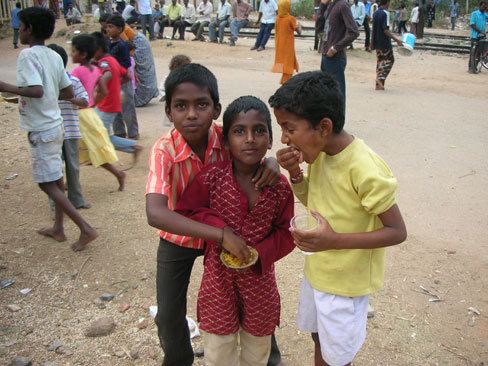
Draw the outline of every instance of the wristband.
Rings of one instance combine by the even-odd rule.
[[[300,169],[298,174],[296,175],[291,175],[290,173],[290,180],[293,184],[298,183],[298,181],[302,179],[303,177],[303,171],[304,170]]]
[[[337,52],[337,51],[334,46],[331,46],[330,48],[335,55]]]

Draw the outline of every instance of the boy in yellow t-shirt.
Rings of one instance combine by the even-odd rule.
[[[383,280],[385,247],[401,243],[406,239],[406,228],[395,199],[397,182],[385,162],[361,140],[349,134],[344,129],[343,97],[334,78],[321,71],[300,73],[279,88],[269,100],[282,131],[282,143],[289,146],[276,152],[278,161],[283,168],[289,171],[294,193],[319,222],[318,228],[310,231],[291,229],[296,244],[301,250],[315,253],[306,257],[297,318],[298,328],[312,333],[315,346],[315,366],[329,365],[336,366],[349,365],[362,345],[366,335],[367,306],[370,294],[380,290]],[[303,175],[299,165],[304,161],[309,164],[307,175]]]

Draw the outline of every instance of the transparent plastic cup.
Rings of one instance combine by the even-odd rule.
[[[305,213],[307,214],[300,214],[296,215],[291,219],[290,223],[290,227],[300,230],[307,231],[315,230],[318,226],[318,221],[314,216],[309,213]],[[313,252],[308,252],[301,250],[302,253],[306,255],[311,255],[315,253]]]

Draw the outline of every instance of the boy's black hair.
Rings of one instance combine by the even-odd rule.
[[[64,67],[65,68],[66,68],[68,61],[68,56],[64,48],[56,44],[50,44],[46,46],[51,49],[60,55],[63,61]]]
[[[343,96],[340,90],[337,82],[333,76],[322,71],[311,71],[297,74],[282,85],[269,99],[269,103],[272,108],[282,108],[288,112],[306,120],[315,128],[323,118],[328,118],[332,121],[334,134],[342,131],[344,125]]]
[[[226,109],[223,116],[223,136],[227,138],[230,129],[234,121],[238,114],[242,112],[246,113],[250,110],[256,110],[266,122],[271,142],[272,140],[272,134],[271,117],[270,112],[268,108],[264,102],[257,98],[253,96],[247,95],[249,96],[242,96],[234,100]]]
[[[16,8],[21,8],[21,3],[20,2],[16,2]]]
[[[108,51],[108,47],[107,40],[103,35],[101,32],[95,32],[91,33],[91,35],[94,39],[95,43],[95,49],[94,53],[100,48],[102,49],[103,53],[107,53]]]
[[[125,22],[122,16],[117,14],[112,14],[114,15],[110,15],[106,20],[106,23],[109,24],[115,25],[115,26],[123,29],[125,26]]]
[[[30,25],[32,28],[32,34],[36,39],[41,40],[45,40],[50,38],[54,31],[56,18],[54,13],[50,9],[38,6],[33,6],[35,7],[30,7],[23,10],[18,13],[19,20],[24,24],[27,29]]]
[[[75,36],[72,40],[72,46],[75,46],[77,50],[81,53],[86,53],[86,57],[89,61],[93,57],[97,48],[96,45],[95,39],[93,36],[86,34],[80,34],[82,35]]]
[[[99,19],[99,23],[106,22],[107,20],[110,16],[110,14],[105,13],[101,15],[100,15]]]
[[[165,82],[165,89],[166,107],[171,110],[171,102],[172,96],[177,86],[183,83],[192,83],[203,89],[207,89],[214,103],[214,108],[220,103],[219,99],[218,86],[217,81],[213,73],[203,65],[194,63],[186,64],[179,67],[170,72]]]
[[[384,6],[391,0],[380,0],[380,6]]]

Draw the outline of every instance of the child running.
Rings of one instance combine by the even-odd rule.
[[[100,32],[95,32],[91,34],[95,38],[96,46],[96,50],[94,56],[102,73],[101,81],[106,87],[108,93],[106,97],[94,108],[102,120],[110,136],[110,140],[116,150],[134,154],[134,163],[136,163],[143,147],[135,144],[137,143],[133,140],[112,135],[112,128],[117,114],[121,112],[121,83],[128,83],[131,89],[130,76],[126,69],[122,67],[116,59],[108,54],[108,48],[106,40]]]
[[[79,125],[82,138],[79,142],[80,152],[80,162],[90,162],[95,167],[100,166],[110,172],[117,178],[121,192],[124,188],[126,173],[117,169],[113,164],[118,161],[114,148],[109,138],[107,130],[100,118],[94,109],[95,105],[105,98],[107,91],[104,84],[101,81],[101,73],[99,69],[90,62],[95,53],[96,45],[95,39],[91,36],[86,34],[77,36],[72,39],[72,62],[81,65],[72,70],[71,74],[79,79],[87,92],[89,100],[88,107],[84,108],[80,106],[78,113],[79,117]]]
[[[395,196],[397,181],[384,161],[360,139],[347,133],[344,129],[343,97],[333,76],[321,71],[300,73],[279,88],[269,100],[282,131],[281,141],[289,147],[277,151],[277,157],[280,165],[289,172],[294,193],[319,222],[318,228],[311,231],[292,229],[292,234],[297,245],[301,250],[315,253],[305,257],[305,266],[298,308],[297,323],[301,330],[311,332],[315,347],[315,366],[337,366],[350,365],[365,340],[367,311],[370,294],[380,290],[382,286],[384,270],[385,247],[401,243],[406,239],[406,229]],[[307,174],[303,175],[299,165],[304,161],[309,164]]]
[[[82,194],[81,186],[79,180],[79,147],[78,140],[82,138],[79,127],[78,107],[86,108],[89,102],[88,95],[80,80],[76,77],[67,73],[72,83],[74,94],[74,98],[67,100],[58,102],[60,108],[63,121],[64,137],[62,149],[62,154],[65,164],[66,180],[67,186],[68,198],[75,208],[89,209],[92,204],[86,203]],[[63,60],[64,68],[66,68],[68,61],[68,56],[63,47],[55,44],[49,44],[47,47],[59,54]],[[54,203],[50,200],[52,209],[54,209]]]
[[[294,70],[299,71],[299,66],[296,58],[295,51],[294,32],[301,35],[301,26],[296,21],[295,17],[290,15],[291,7],[290,0],[281,0],[278,5],[278,17],[276,18],[275,31],[275,62],[270,72],[277,73],[283,73],[280,84],[284,83],[293,76]]]
[[[174,127],[155,143],[150,153],[149,170],[146,192],[146,211],[149,225],[159,229],[160,238],[157,259],[157,272],[156,277],[158,312],[155,319],[158,329],[159,339],[164,351],[164,366],[192,366],[194,358],[186,319],[187,303],[187,293],[192,269],[195,259],[204,253],[204,239],[219,242],[243,262],[249,260],[249,252],[245,249],[237,252],[231,248],[245,248],[243,239],[236,236],[230,228],[224,230],[196,222],[173,211],[185,189],[192,181],[194,176],[206,166],[216,162],[228,160],[230,156],[228,150],[221,144],[222,127],[212,122],[220,116],[221,108],[216,77],[206,68],[198,64],[187,64],[179,67],[171,72],[165,82],[166,112]],[[280,181],[279,167],[274,159],[266,159],[256,172],[252,180],[256,189],[274,185]]]
[[[245,96],[237,99],[228,106],[223,118],[223,143],[229,149],[232,159],[209,166],[201,171],[186,190],[176,207],[176,211],[201,222],[227,230],[232,230],[258,251],[258,262],[247,270],[238,271],[225,267],[220,258],[222,248],[218,242],[208,240],[205,253],[203,277],[198,297],[198,320],[204,333],[205,359],[206,366],[266,366],[271,348],[271,336],[279,323],[280,313],[280,300],[274,270],[274,263],[292,251],[295,246],[289,230],[289,224],[294,212],[294,198],[286,178],[282,175],[279,183],[272,187],[256,190],[252,179],[267,151],[272,146],[271,117],[268,109],[263,102],[253,96]],[[231,248],[237,252],[248,248]],[[238,346],[238,337],[241,351],[239,357]]]
[[[30,46],[20,52],[17,64],[17,80],[18,86],[5,83],[0,81],[0,92],[10,92],[19,95],[19,121],[20,127],[28,131],[28,137],[33,175],[33,179],[55,204],[55,221],[53,227],[37,230],[39,234],[51,237],[59,242],[66,241],[63,224],[63,219],[65,212],[80,229],[80,238],[70,246],[75,251],[83,250],[87,244],[94,240],[98,235],[97,231],[85,221],[65,195],[63,177],[63,166],[61,156],[61,152],[63,141],[63,129],[61,113],[58,104],[58,100],[68,100],[74,97],[73,89],[70,80],[65,72],[62,59],[57,53],[45,46],[45,41],[51,37],[55,26],[55,15],[51,10],[40,7],[31,7],[19,12],[19,33],[21,43]]]

